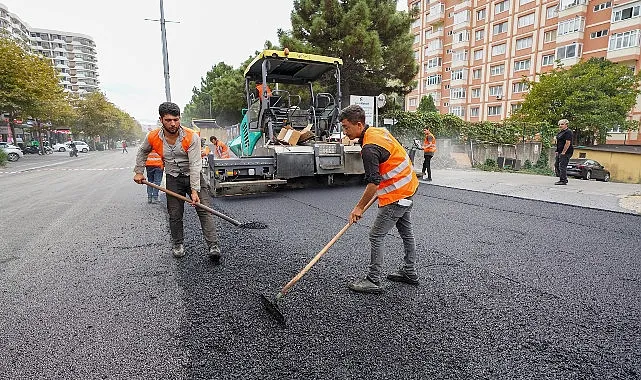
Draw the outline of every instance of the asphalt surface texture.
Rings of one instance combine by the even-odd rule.
[[[274,296],[347,222],[347,216],[362,193],[363,187],[309,188],[242,197],[214,198],[214,208],[241,221],[267,223],[267,229],[239,229],[221,219],[216,219],[224,260],[216,266],[205,256],[205,247],[195,210],[185,207],[185,258],[172,258],[165,205],[147,205],[145,190],[131,181],[134,147],[128,157],[117,152],[90,152],[77,160],[58,158],[55,164],[41,169],[23,163],[25,169],[0,172],[2,218],[5,226],[0,248],[0,301],[4,317],[0,321],[0,379],[74,379],[78,378],[143,379],[633,379],[641,379],[641,256],[641,217],[637,215],[502,196],[421,183],[412,215],[419,257],[420,286],[384,282],[385,292],[380,295],[357,294],[346,288],[349,281],[365,276],[369,257],[368,231],[377,210],[371,208],[288,293],[279,304],[287,322],[283,328],[267,314],[259,295]],[[402,260],[402,241],[394,230],[386,239],[385,273],[395,270]]]

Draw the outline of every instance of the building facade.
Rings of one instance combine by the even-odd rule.
[[[32,28],[27,23],[22,21],[17,15],[10,13],[6,6],[0,3],[0,28],[15,40],[21,42],[24,47],[34,53],[38,54],[51,60],[52,64],[59,72],[60,84],[66,91],[82,95],[99,90],[98,69],[96,55],[96,44],[90,36],[76,33],[52,30]]]
[[[536,74],[551,71],[558,60],[566,67],[593,57],[602,57],[626,65],[637,73],[641,67],[641,0],[420,0],[408,0],[408,8],[419,10],[419,16],[412,25],[414,55],[419,67],[416,89],[406,96],[406,110],[416,110],[422,97],[431,95],[440,113],[451,113],[467,121],[499,121],[506,118],[520,106],[528,89],[522,79],[535,80]],[[641,137],[638,132],[611,131],[609,139],[616,143],[641,144]],[[632,112],[632,118],[641,119],[641,101]]]

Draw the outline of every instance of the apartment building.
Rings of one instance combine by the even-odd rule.
[[[60,78],[60,84],[66,91],[82,95],[99,90],[98,69],[96,55],[96,44],[90,36],[77,33],[44,29],[33,28],[23,21],[16,15],[9,12],[6,6],[0,3],[0,29],[4,29],[8,35],[19,41],[32,52],[38,54],[51,60],[53,66],[58,70]]]
[[[416,89],[406,96],[406,110],[416,110],[422,96],[431,95],[441,113],[452,113],[467,121],[500,121],[519,108],[528,89],[522,78],[533,80],[536,74],[552,70],[557,59],[566,67],[592,57],[603,57],[628,66],[636,72],[641,68],[641,0],[408,0],[408,8],[419,10],[419,16],[412,25],[414,54],[419,67]],[[624,142],[641,144],[641,136],[635,132],[612,131],[608,142],[619,143]],[[631,115],[636,119],[641,119],[641,100]]]

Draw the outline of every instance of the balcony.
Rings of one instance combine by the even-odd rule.
[[[433,91],[440,91],[441,89],[441,83],[436,83],[438,84],[428,84],[424,86],[423,90],[424,92]]]
[[[562,35],[557,35],[556,41],[557,45],[562,45],[570,43],[576,41],[582,40],[585,33],[584,30],[581,30],[573,32]]]
[[[472,4],[470,0],[465,0],[467,1],[463,1],[458,4],[454,6],[454,12],[457,12],[463,9],[470,8],[471,8]]]
[[[430,7],[430,12],[427,16],[426,14],[425,20],[426,24],[432,24],[436,23],[445,19],[445,6],[442,2],[437,4]]]
[[[463,98],[450,98],[449,103],[450,105],[454,105],[465,104],[467,103],[467,101],[465,97],[461,97]]]
[[[562,19],[568,16],[578,16],[583,15],[584,17],[587,12],[588,7],[587,0],[573,0],[565,4],[564,3],[558,13],[558,18]]]
[[[433,67],[429,67],[422,72],[427,75],[432,74],[436,74],[441,72],[442,70],[442,66],[435,66]]]
[[[621,49],[613,50],[608,49],[606,57],[609,60],[613,62],[621,62],[628,61],[632,59],[637,61],[641,55],[641,47],[637,46],[632,46],[625,48]]]

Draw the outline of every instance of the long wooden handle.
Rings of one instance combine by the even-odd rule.
[[[194,205],[211,213],[235,225],[236,226],[240,226],[242,223],[234,219],[211,208],[200,203],[195,203]],[[162,187],[143,179],[142,183],[159,190],[191,204],[192,200],[184,196]]]
[[[278,299],[283,297],[295,283],[301,279],[313,266],[329,249],[349,228],[353,223],[348,222],[316,255],[302,270],[283,287],[276,297]],[[367,204],[363,210],[364,213],[377,199],[375,195]]]

